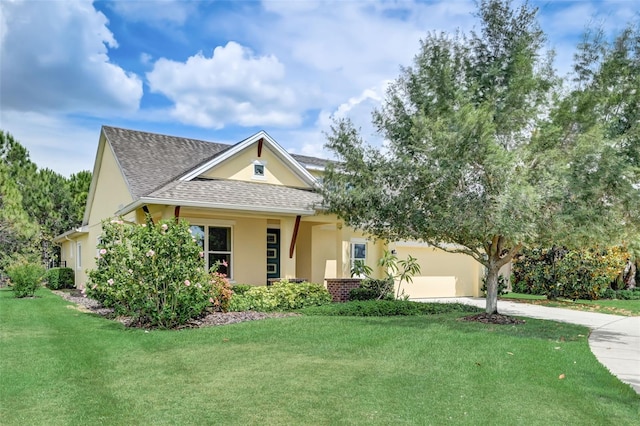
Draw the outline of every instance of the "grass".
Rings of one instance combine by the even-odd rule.
[[[575,301],[569,299],[547,300],[545,296],[517,293],[510,293],[500,296],[502,299],[507,299],[520,302],[537,304],[552,307],[559,307],[577,310],[627,316],[636,316],[640,315],[640,300],[623,300],[613,299],[591,300],[585,300],[579,299]]]
[[[95,425],[234,424],[286,425],[295,424],[330,425],[446,424],[538,425],[559,424],[636,424],[640,411],[640,396],[608,372],[589,351],[586,327],[530,319],[522,326],[498,326],[458,321],[464,313],[401,317],[365,317],[305,316],[263,320],[210,328],[176,331],[149,331],[125,328],[120,324],[80,311],[43,288],[36,299],[13,299],[10,291],[0,289],[0,417],[2,425]]]

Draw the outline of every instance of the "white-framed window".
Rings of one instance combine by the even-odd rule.
[[[262,180],[266,180],[266,162],[256,160],[252,162],[253,172],[253,179]]]
[[[365,239],[352,239],[350,245],[350,267],[352,270],[356,262],[361,262],[366,264],[367,254],[367,243]]]
[[[217,271],[224,274],[230,279],[232,279],[233,270],[232,231],[232,227],[224,225],[190,225],[192,235],[196,237],[205,254],[205,260],[207,269],[214,265],[217,261],[221,263]]]
[[[100,259],[99,258],[101,257],[100,252],[100,250],[98,246],[102,243],[102,239],[101,236],[98,236],[96,239],[96,258]]]
[[[81,270],[82,266],[82,246],[80,242],[79,241],[76,245],[76,269]]]

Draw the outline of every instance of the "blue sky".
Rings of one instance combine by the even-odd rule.
[[[101,124],[234,144],[263,128],[290,152],[325,157],[323,131],[327,130],[333,116],[351,116],[367,138],[374,133],[369,123],[371,110],[380,104],[387,83],[398,76],[400,65],[410,65],[421,39],[430,31],[471,30],[475,24],[473,0],[395,1],[209,1],[139,0],[135,1],[27,0],[0,0],[0,128],[13,134],[30,152],[32,160],[41,168],[48,167],[66,176],[81,170],[92,170]],[[638,17],[640,0],[549,0],[530,2],[540,8],[539,20],[549,39],[548,46],[557,52],[555,65],[561,75],[568,72],[575,47],[588,24],[601,25],[610,35]]]

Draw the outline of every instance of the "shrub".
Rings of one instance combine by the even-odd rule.
[[[388,277],[384,279],[377,279],[367,278],[362,281],[359,288],[352,289],[349,293],[349,300],[394,300],[394,295],[393,291],[394,287],[394,282],[393,277]]]
[[[97,269],[90,271],[86,294],[102,303],[105,307],[113,307],[117,314],[131,316],[139,325],[167,328],[175,328],[214,309],[225,310],[232,292],[225,276],[216,273],[216,267],[212,268],[211,274],[206,272],[202,249],[191,234],[188,223],[184,221],[165,220],[155,224],[148,218],[146,224],[140,225],[125,224],[121,219],[103,223],[103,233],[98,249]]]
[[[617,290],[609,288],[603,294],[602,298],[607,299],[630,300],[640,300],[640,288]]]
[[[232,289],[233,293],[237,295],[241,295],[245,293],[253,287],[253,286],[245,284],[235,284],[237,285],[233,285],[231,289]]]
[[[22,263],[23,262],[10,266],[5,270],[9,279],[11,288],[16,298],[30,297],[34,295],[36,291],[40,286],[45,272],[44,268],[40,265],[26,262]]]
[[[75,277],[73,269],[64,267],[66,268],[52,268],[48,270],[45,275],[45,280],[47,283],[47,287],[53,290],[68,288],[75,288]]]
[[[623,248],[617,247],[602,249],[568,250],[563,248],[554,247],[550,249],[532,249],[524,250],[522,256],[515,260],[513,266],[514,288],[521,292],[545,295],[550,299],[560,297],[595,300],[604,296],[607,290],[620,274],[625,266],[626,260],[629,255]]]
[[[361,317],[378,316],[405,316],[426,315],[441,314],[454,312],[469,313],[481,312],[483,309],[472,306],[458,303],[424,303],[401,300],[372,300],[368,301],[356,301],[302,309],[301,313],[308,315],[347,316],[357,316]]]
[[[301,283],[290,283],[286,281],[282,281],[269,286],[259,286],[251,287],[242,293],[232,295],[229,309],[232,311],[243,311],[250,310],[263,312],[276,311],[288,311],[303,308],[309,306],[317,306],[330,303],[332,298],[329,293],[322,285],[305,282]]]

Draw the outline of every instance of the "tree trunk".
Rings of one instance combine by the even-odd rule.
[[[487,269],[486,284],[487,289],[486,298],[486,313],[491,314],[497,314],[498,312],[497,306],[498,296],[498,284],[499,268],[495,264],[491,264]]]

